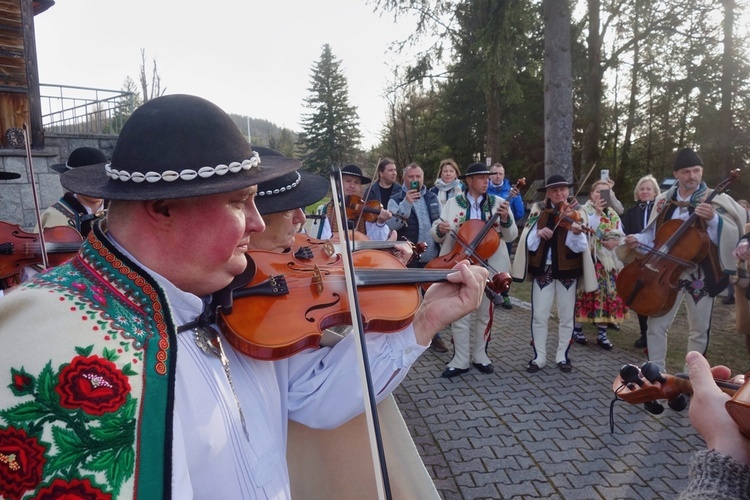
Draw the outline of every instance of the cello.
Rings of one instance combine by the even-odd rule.
[[[653,247],[640,246],[646,250],[647,255],[628,264],[619,272],[616,282],[617,293],[629,308],[644,316],[660,316],[665,314],[674,306],[679,288],[678,280],[683,271],[698,268],[699,264],[708,254],[711,243],[705,231],[698,230],[695,226],[699,219],[694,212],[686,220],[674,219],[664,222],[656,234]],[[724,193],[730,184],[739,178],[740,170],[735,168],[706,198],[703,203],[710,203],[716,195]]]

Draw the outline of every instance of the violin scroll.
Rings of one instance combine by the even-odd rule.
[[[663,408],[657,401],[661,399],[666,399],[670,407],[677,412],[686,409],[688,400],[686,396],[692,394],[692,386],[686,374],[669,375],[660,373],[658,367],[651,362],[647,362],[640,369],[634,365],[624,365],[615,379],[612,388],[617,397],[630,404],[646,404],[646,409],[653,413],[661,413]],[[744,435],[750,437],[750,384],[740,385],[716,379],[717,386],[724,392],[733,397],[725,403],[727,411],[736,423]]]
[[[506,272],[499,272],[489,278],[488,282],[487,287],[491,290],[496,294],[501,294],[509,291],[512,282],[512,278],[510,274]]]

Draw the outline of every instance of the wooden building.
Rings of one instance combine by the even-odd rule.
[[[0,0],[0,148],[17,148],[22,140],[22,127],[26,122],[31,140],[32,149],[44,149],[44,134],[42,124],[39,84],[34,27],[34,16],[40,14],[54,5],[54,0]]]

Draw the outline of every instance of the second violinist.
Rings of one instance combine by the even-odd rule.
[[[369,237],[371,240],[383,241],[387,240],[390,233],[390,228],[385,223],[392,217],[392,213],[382,207],[376,221],[372,222],[366,221],[364,217],[359,217],[349,221],[350,226],[357,224],[357,228],[351,227],[348,229],[355,229]],[[357,165],[346,165],[341,171],[343,183],[344,196],[349,197],[362,197],[362,185],[371,183],[372,179],[363,175],[362,171]],[[329,202],[326,206],[326,218],[324,222],[320,237],[322,240],[330,239],[337,231],[332,202]]]
[[[431,230],[434,240],[441,244],[440,255],[448,255],[458,245],[456,236],[465,222],[474,219],[487,221],[497,212],[500,218],[487,236],[500,235],[503,241],[513,241],[519,233],[508,202],[502,198],[487,193],[490,173],[488,167],[482,163],[474,163],[468,167],[466,174],[459,177],[467,184],[464,193],[449,199],[443,207],[440,218],[434,222]],[[449,378],[468,372],[472,365],[482,373],[489,374],[495,371],[487,354],[487,350],[492,322],[493,302],[485,295],[478,309],[453,323],[451,327],[454,347],[454,356],[441,376]],[[491,273],[508,272],[510,268],[510,260],[506,245],[501,242],[494,253],[486,259]]]
[[[533,205],[520,239],[513,265],[512,275],[515,280],[522,281],[528,279],[532,281],[532,319],[531,332],[534,357],[528,362],[526,369],[531,374],[545,367],[547,360],[548,325],[552,306],[556,301],[559,320],[558,342],[554,360],[561,371],[570,373],[572,366],[568,353],[574,326],[574,312],[579,279],[583,278],[584,290],[591,291],[596,290],[596,282],[591,254],[588,250],[588,239],[580,223],[581,215],[577,210],[566,211],[574,199],[569,200],[571,184],[562,175],[554,174],[547,179],[544,187],[538,190],[545,193],[545,200]]]

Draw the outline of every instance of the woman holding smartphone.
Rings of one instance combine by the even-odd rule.
[[[616,292],[616,283],[617,274],[623,265],[614,252],[624,235],[620,219],[615,210],[608,206],[603,193],[610,193],[607,180],[597,180],[591,187],[588,201],[582,207],[587,219],[586,224],[596,231],[589,241],[589,246],[594,262],[598,287],[594,292],[578,292],[576,303],[576,321],[572,339],[579,344],[586,344],[587,340],[582,330],[582,323],[594,323],[597,327],[597,344],[609,351],[613,346],[607,336],[607,327],[609,323],[619,323],[627,317],[628,309]]]

